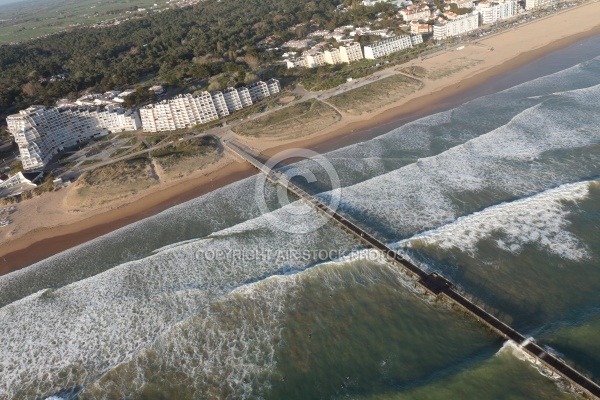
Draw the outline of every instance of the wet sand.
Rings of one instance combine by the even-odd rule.
[[[231,163],[216,173],[193,180],[184,180],[168,188],[148,194],[140,199],[122,206],[73,223],[50,228],[45,228],[27,233],[21,238],[3,245],[0,254],[0,276],[27,266],[63,251],[145,218],[149,217],[176,205],[180,204],[224,186],[255,174],[255,170],[242,163]]]
[[[289,141],[282,141],[261,149],[265,155],[271,155],[288,148],[300,147],[325,152],[370,139],[413,120],[438,112],[450,109],[477,97],[503,89],[501,76],[517,68],[558,50],[600,33],[600,25],[553,41],[549,44],[518,54],[506,61],[466,77],[449,77],[443,90],[434,90],[427,93],[417,92],[414,96],[385,108],[380,112],[355,118],[346,118],[331,129],[304,139]],[[250,166],[237,162],[232,162],[216,171],[186,179],[169,186],[150,191],[134,201],[71,223],[33,230],[3,244],[0,250],[0,275],[14,271],[132,223],[156,214],[164,210],[256,173]],[[593,3],[528,25],[543,30],[544,24],[552,26],[551,19],[566,19],[569,13],[581,12],[589,7],[599,8],[599,3]],[[487,40],[501,40],[503,36],[515,35],[515,30],[510,30]],[[510,86],[518,83],[513,81],[504,84]],[[452,57],[451,53],[442,53],[446,57]],[[440,57],[440,63],[445,61]],[[431,63],[436,61],[425,60]]]

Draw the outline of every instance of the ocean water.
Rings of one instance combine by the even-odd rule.
[[[573,399],[579,396],[558,377],[535,367],[521,352],[470,318],[421,292],[410,278],[330,222],[301,234],[280,230],[277,221],[308,229],[319,216],[302,202],[282,205],[277,190],[268,186],[261,194],[270,210],[266,215],[257,204],[256,177],[223,188],[11,274],[0,277],[0,398],[164,399],[481,399]],[[597,36],[499,78],[502,84],[457,107],[388,130],[377,138],[324,154],[342,182],[340,211],[428,270],[443,273],[475,301],[528,336],[532,336],[597,381],[600,374],[600,40]],[[327,172],[310,160],[286,167],[290,171],[313,171],[317,182],[297,181],[325,200],[332,196]]]

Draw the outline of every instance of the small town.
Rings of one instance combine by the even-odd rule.
[[[4,174],[0,179],[0,197],[15,196],[35,186],[48,172],[61,173],[69,172],[53,161],[66,150],[81,146],[110,134],[139,131],[153,133],[188,129],[219,120],[280,92],[282,88],[279,80],[272,78],[266,82],[260,81],[246,86],[196,94],[179,94],[165,99],[166,89],[162,84],[147,88],[148,92],[162,100],[133,109],[124,108],[123,104],[128,96],[135,93],[136,89],[112,90],[105,93],[88,93],[77,99],[60,99],[54,108],[34,105],[7,118],[7,129],[17,143],[22,170],[11,176]],[[493,29],[503,21],[521,18],[520,23],[535,18],[532,13],[542,10],[557,9],[556,0],[527,0],[524,4],[513,0],[490,1],[446,0],[442,3],[433,3],[404,1],[364,0],[360,6],[371,7],[388,3],[397,11],[393,17],[381,17],[370,24],[381,28],[341,26],[331,30],[317,28],[302,38],[287,41],[277,48],[268,48],[274,38],[267,38],[262,45],[266,51],[281,54],[281,64],[290,70],[313,69],[328,65],[352,64],[364,60],[383,61],[375,67],[390,63],[389,57],[407,50],[419,49],[419,54],[434,44],[433,51],[441,44],[472,35],[481,37],[487,34],[483,28]],[[64,73],[48,78],[49,82],[65,80]],[[73,175],[67,174],[72,177],[63,182],[60,178],[55,181],[59,187],[71,183]],[[193,3],[176,2],[172,4],[182,8]],[[338,7],[341,14],[354,6]],[[85,159],[75,165],[86,164]],[[567,3],[561,3],[563,9]]]

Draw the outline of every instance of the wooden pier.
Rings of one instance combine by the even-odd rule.
[[[225,147],[244,160],[248,162],[264,174],[267,180],[276,185],[281,185],[320,212],[335,222],[344,229],[355,236],[369,247],[378,251],[390,261],[407,271],[417,279],[417,283],[430,294],[439,297],[443,297],[470,314],[504,338],[512,341],[521,349],[541,364],[560,375],[574,386],[593,398],[600,399],[600,386],[570,366],[563,360],[545,350],[531,339],[524,336],[472,302],[459,292],[452,282],[437,273],[428,273],[410,261],[404,258],[394,250],[334,210],[317,198],[290,181],[285,174],[269,168],[256,158],[242,145],[234,141],[225,142]]]

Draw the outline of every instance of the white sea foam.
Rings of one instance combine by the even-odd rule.
[[[527,362],[543,376],[554,381],[554,382],[561,391],[570,392],[577,390],[560,375],[547,367],[539,360],[528,353],[518,344],[511,340],[507,340],[496,354],[497,356],[503,354],[509,354],[521,361]],[[532,340],[530,337],[526,340]]]
[[[522,361],[526,361],[531,363],[535,363],[536,359],[523,350],[520,345],[519,345],[512,340],[506,340],[496,354],[497,355],[504,354],[502,353],[507,353],[512,355],[518,359]]]
[[[182,245],[176,238],[186,235],[186,231],[201,237],[261,214],[254,203],[246,201],[254,194],[254,181],[249,178],[201,197],[168,209],[154,216],[121,228],[89,242],[77,246],[28,267],[0,277],[0,306],[48,287],[59,287],[95,275],[115,266],[150,255],[157,248]]]
[[[104,378],[89,386],[85,392],[86,396],[99,399],[106,398],[115,393],[124,398],[132,398],[146,384],[152,381],[154,371],[159,371],[162,376],[186,377],[179,385],[184,386],[189,393],[212,393],[215,397],[240,399],[261,398],[269,388],[269,380],[276,367],[276,353],[287,323],[286,318],[297,304],[297,297],[302,295],[305,285],[317,285],[332,293],[343,288],[379,284],[384,278],[397,282],[403,279],[396,268],[390,267],[376,254],[368,255],[366,250],[356,252],[339,260],[328,262],[293,275],[273,276],[258,282],[240,287],[215,301],[209,309],[192,316],[175,325],[147,348],[136,354],[116,371],[109,372]],[[353,268],[352,262],[374,258],[378,264]]]
[[[501,234],[501,238],[496,240],[496,245],[501,249],[515,254],[519,254],[525,244],[533,244],[549,252],[571,260],[580,260],[589,256],[585,246],[574,234],[567,230],[569,223],[567,219],[569,213],[564,202],[577,202],[588,196],[590,181],[566,184],[530,197],[490,207],[484,210],[458,219],[454,222],[431,231],[420,234],[399,243],[400,246],[411,247],[423,244],[432,245],[445,249],[456,248],[474,255],[479,242],[489,238],[495,234]]]
[[[119,264],[149,255],[155,249],[170,245],[175,241],[204,236],[260,214],[255,205],[247,200],[253,196],[254,186],[250,178],[168,210],[156,216],[126,227],[28,268],[0,278],[0,305],[49,286],[60,286],[95,274]],[[597,62],[593,60],[555,74],[528,82],[496,94],[477,99],[450,111],[440,113],[412,122],[376,139],[338,150],[327,154],[336,167],[345,185],[364,180],[410,162],[415,158],[431,155],[484,133],[501,122],[508,121],[515,110],[534,104],[519,100],[519,96],[540,95],[540,100],[552,93],[559,94],[569,87],[581,87],[596,81],[594,66]],[[434,177],[408,173],[405,178],[416,180],[415,184],[395,183],[403,192],[415,189],[408,198],[394,195],[381,197],[387,207],[382,214],[393,216],[391,223],[404,222],[409,229],[399,228],[408,234],[416,230],[428,229],[450,221],[459,213],[443,191],[436,187],[437,183]],[[514,191],[532,184],[518,180],[519,171],[513,171]],[[432,218],[436,213],[435,198],[439,201],[439,216]],[[531,188],[526,187],[518,194],[532,194]],[[88,259],[101,260],[90,267]],[[386,211],[398,209],[397,215],[390,215]],[[443,184],[447,177],[441,176],[438,180]],[[546,171],[545,181],[552,172]],[[534,159],[532,168],[538,167]],[[420,164],[427,164],[425,157]],[[398,204],[406,202],[406,208]]]
[[[0,398],[31,398],[95,381],[104,373],[128,362],[143,366],[141,351],[152,345],[162,349],[160,362],[176,367],[179,362],[196,362],[190,376],[204,376],[230,388],[233,398],[243,397],[252,389],[244,380],[255,382],[253,376],[269,370],[274,359],[265,345],[277,340],[279,323],[283,310],[277,300],[296,290],[300,274],[269,277],[287,266],[299,271],[314,261],[298,259],[211,260],[197,256],[204,251],[271,249],[341,248],[352,249],[357,244],[337,228],[325,227],[318,234],[295,236],[271,230],[252,203],[253,187],[245,182],[228,188],[227,196],[218,191],[104,237],[104,253],[97,254],[94,246],[83,246],[52,259],[55,267],[79,255],[81,265],[71,264],[72,280],[83,278],[77,272],[97,257],[112,251],[111,245],[130,235],[140,236],[138,243],[161,243],[140,252],[134,247],[125,251],[121,258],[131,260],[159,248],[158,252],[144,259],[121,264],[107,271],[59,288],[42,291],[0,308]],[[478,193],[483,190],[504,190],[513,196],[533,193],[582,174],[578,168],[561,168],[560,161],[540,160],[546,151],[579,148],[598,143],[598,122],[584,117],[595,111],[598,87],[563,96],[559,93],[551,99],[524,111],[499,128],[443,153],[343,190],[347,209],[363,213],[366,221],[374,219],[409,233],[451,221],[460,213],[454,195],[466,192]],[[218,327],[218,315],[205,312],[212,304],[237,296],[256,300],[259,326],[251,326],[242,318],[229,331]],[[421,127],[450,122],[455,110],[414,123],[386,138],[397,138],[401,149],[418,151],[429,148],[428,135],[417,135]],[[147,227],[175,228],[191,220],[204,226],[199,235],[211,235],[209,240],[183,242],[165,246],[160,240],[155,240],[156,230]],[[388,142],[381,140],[373,148],[356,146],[354,156],[368,158],[359,169],[365,176],[385,170],[380,161]],[[42,263],[32,268],[0,279],[0,288],[12,286],[19,277],[28,274],[38,277],[38,285],[49,282],[58,269]],[[339,269],[324,265],[324,283],[334,288]],[[364,274],[345,279],[357,284],[377,277]],[[552,102],[558,100],[572,101],[571,107],[560,107]],[[192,345],[190,358],[186,358],[185,342]],[[264,287],[260,294],[253,292],[256,287]],[[333,157],[349,153],[340,150]],[[352,157],[341,161],[351,164]],[[239,220],[254,218],[238,225]]]
[[[246,399],[255,396],[268,388],[266,376],[275,368],[275,354],[286,314],[292,309],[293,302],[288,299],[295,296],[302,282],[295,276],[274,276],[257,283],[241,287],[216,301],[211,308],[216,312],[201,312],[175,325],[147,349],[137,354],[116,373],[125,375],[128,379],[116,379],[110,376],[87,389],[87,395],[93,398],[110,398],[109,393],[119,393],[122,398],[132,397],[152,376],[148,370],[188,377],[180,384],[193,393],[213,393],[216,397]]]
[[[0,309],[0,335],[4,338],[0,343],[0,398],[33,397],[84,384],[95,379],[104,371],[110,370],[128,360],[178,323],[205,309],[214,301],[236,289],[251,282],[263,279],[286,267],[301,269],[311,264],[315,259],[296,257],[280,258],[276,252],[264,253],[248,262],[244,257],[227,257],[228,251],[234,249],[249,251],[287,249],[328,249],[334,246],[350,251],[357,244],[353,238],[332,226],[323,227],[319,235],[294,235],[272,230],[262,216],[223,231],[207,240],[188,243],[166,249],[145,259],[124,264],[92,277],[60,288],[47,290],[20,300]],[[225,256],[217,258],[202,257],[206,252],[222,251]],[[316,212],[310,209],[305,218],[309,221]]]
[[[506,198],[530,195],[567,181],[578,180],[599,170],[594,166],[600,161],[600,155],[591,147],[600,143],[600,120],[588,117],[595,109],[593,101],[600,93],[600,86],[568,92],[534,106],[520,113],[505,125],[435,156],[429,157],[397,170],[343,189],[342,207],[362,220],[373,221],[404,234],[431,228],[453,221],[459,214],[459,208],[469,212],[472,205],[461,203],[460,196],[484,192],[499,193]],[[579,163],[568,153],[587,149],[590,159],[585,163]],[[552,151],[567,152],[560,157],[545,157]],[[563,103],[568,101],[570,106],[565,107]]]

